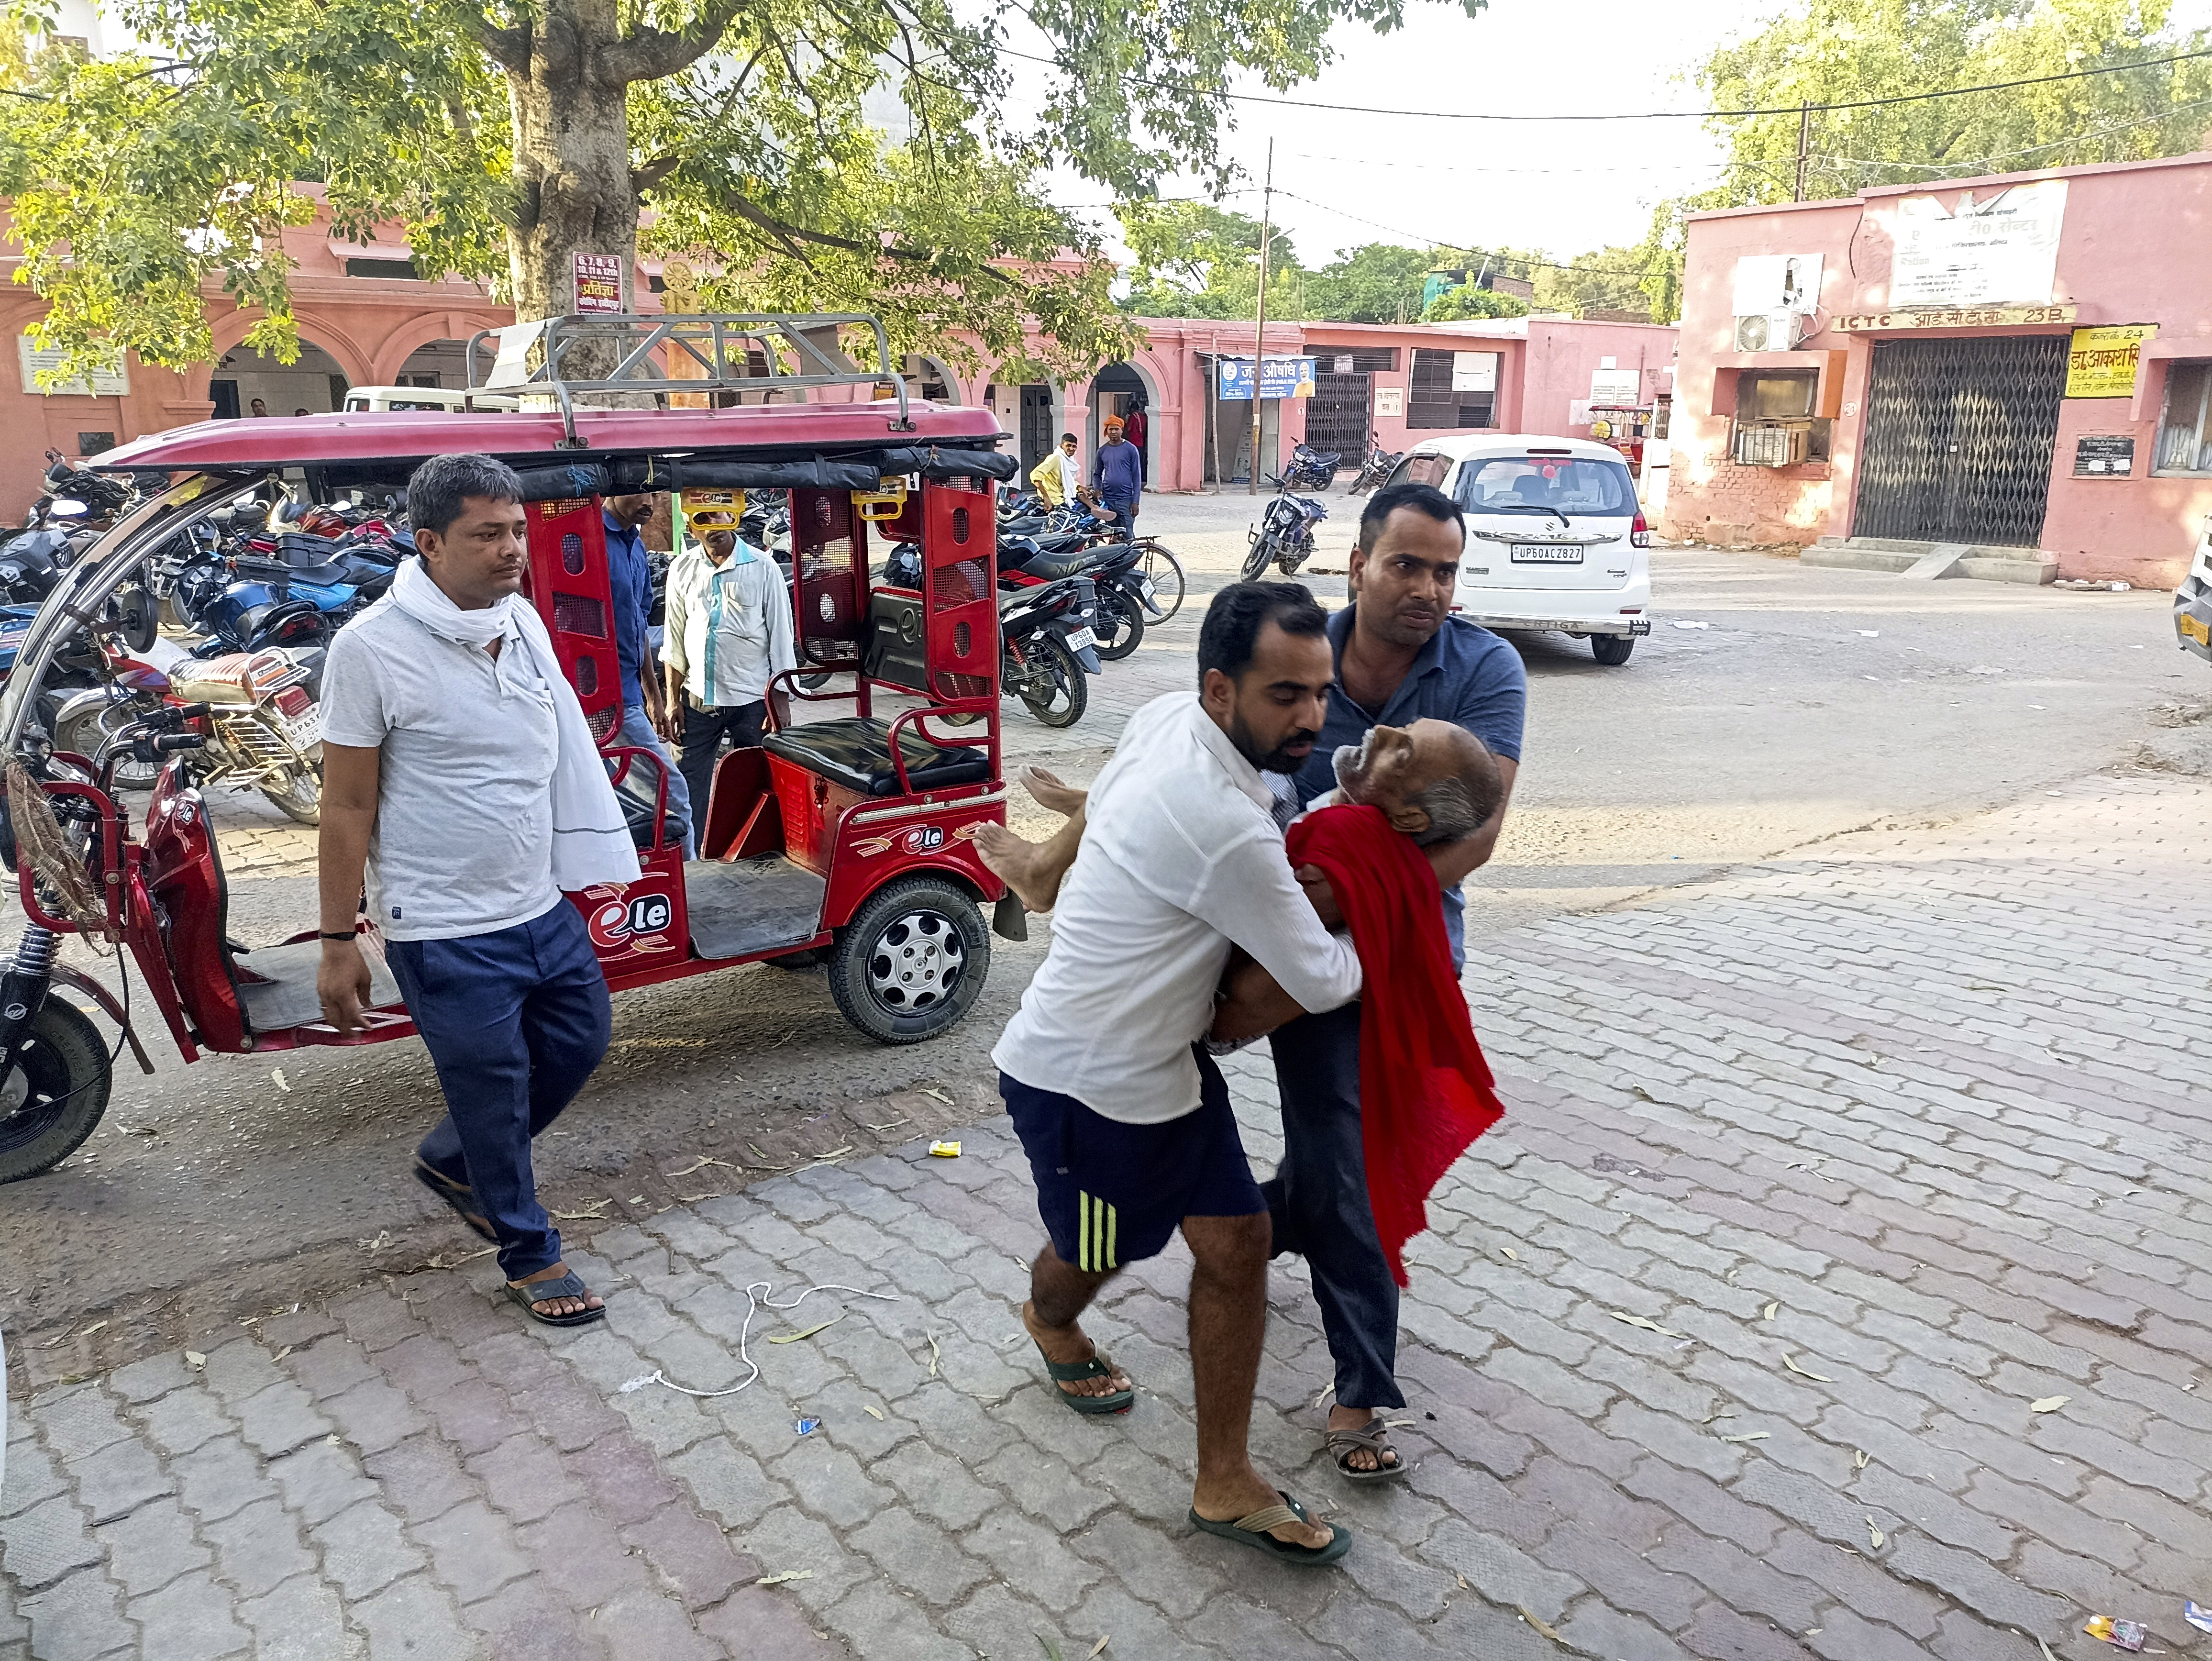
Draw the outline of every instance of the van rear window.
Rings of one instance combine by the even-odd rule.
[[[1498,514],[1632,515],[1637,510],[1633,484],[1626,465],[1618,461],[1533,455],[1520,457],[1494,457],[1462,465],[1454,492],[1462,509],[1473,513]]]

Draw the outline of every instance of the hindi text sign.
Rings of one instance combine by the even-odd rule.
[[[2071,331],[2065,397],[2070,399],[2130,398],[2136,391],[2142,345],[2157,334],[2155,325],[2081,326]]]

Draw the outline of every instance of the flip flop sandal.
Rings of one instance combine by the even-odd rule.
[[[1341,1523],[1331,1522],[1333,1536],[1327,1546],[1316,1549],[1278,1540],[1267,1530],[1291,1522],[1310,1522],[1304,1506],[1285,1491],[1278,1490],[1282,1503],[1261,1509],[1233,1522],[1205,1519],[1193,1508],[1189,1513],[1190,1521],[1200,1530],[1256,1548],[1281,1562],[1316,1567],[1334,1563],[1345,1556],[1352,1546],[1352,1536]]]
[[[585,1282],[572,1271],[555,1280],[532,1282],[525,1286],[507,1283],[507,1295],[520,1305],[533,1320],[556,1327],[576,1327],[605,1318],[605,1305],[568,1314],[555,1315],[540,1312],[534,1305],[538,1303],[561,1298],[585,1298],[590,1291]]]
[[[1381,1463],[1384,1452],[1397,1452],[1389,1439],[1384,1421],[1379,1415],[1373,1418],[1360,1430],[1331,1430],[1325,1433],[1325,1446],[1340,1475],[1352,1482],[1369,1482],[1401,1478],[1407,1475],[1409,1469],[1401,1453],[1394,1465]],[[1376,1469],[1362,1469],[1350,1465],[1348,1457],[1355,1451],[1363,1449],[1373,1454],[1378,1462]]]
[[[417,1159],[412,1171],[416,1179],[453,1209],[467,1227],[481,1238],[497,1246],[500,1241],[483,1215],[474,1208],[476,1204],[471,1187],[456,1183]]]
[[[1058,1389],[1060,1382],[1075,1382],[1110,1376],[1113,1370],[1109,1360],[1094,1350],[1093,1358],[1080,1363],[1057,1363],[1044,1355],[1040,1345],[1039,1353],[1055,1386],[1052,1393],[1061,1399],[1074,1412],[1087,1416],[1127,1413],[1132,1409],[1135,1394],[1133,1388],[1103,1396],[1085,1396]]]

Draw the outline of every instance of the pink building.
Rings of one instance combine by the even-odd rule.
[[[0,369],[0,441],[13,464],[0,474],[0,519],[17,522],[39,492],[42,452],[51,447],[76,460],[144,435],[206,418],[335,411],[355,385],[465,386],[465,343],[477,332],[512,322],[514,314],[475,282],[419,277],[397,226],[368,247],[336,238],[327,211],[284,234],[302,350],[294,365],[266,359],[240,344],[256,315],[210,295],[217,362],[178,373],[131,362],[94,386],[42,393],[31,378],[37,362],[24,333],[42,307],[28,289],[0,290],[0,322],[19,342],[14,364]],[[1276,471],[1291,445],[1304,440],[1362,462],[1370,434],[1394,452],[1425,438],[1490,429],[1590,436],[1595,422],[1632,453],[1647,431],[1662,437],[1673,380],[1674,330],[1644,325],[1523,318],[1430,326],[1270,323],[1264,356],[1311,363],[1304,396],[1261,399],[1262,472]],[[1222,364],[1251,364],[1255,335],[1251,322],[1142,319],[1149,344],[1087,379],[1066,383],[1002,383],[988,368],[965,374],[937,357],[915,354],[902,366],[912,395],[992,407],[1030,465],[1069,430],[1091,455],[1103,420],[1142,395],[1147,406],[1149,487],[1180,492],[1249,477],[1253,401],[1217,397]],[[635,287],[639,309],[659,310],[655,261],[641,261]]]
[[[1934,551],[1960,551],[1966,574],[2030,581],[2093,575],[2166,587],[2178,581],[2212,504],[2212,287],[2203,254],[2212,231],[2212,153],[1867,192],[1852,200],[1754,208],[1698,216],[1689,222],[1680,382],[1672,423],[1672,480],[1663,526],[1670,535],[1725,542],[1797,542],[1819,562],[1901,569]]]

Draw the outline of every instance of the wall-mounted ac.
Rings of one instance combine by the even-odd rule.
[[[1735,322],[1735,350],[1739,352],[1784,351],[1794,349],[1799,339],[1802,319],[1797,313],[1784,309],[1736,316]]]
[[[1811,434],[1809,423],[1763,425],[1739,423],[1735,429],[1731,459],[1739,465],[1780,468],[1804,463],[1809,453]]]

